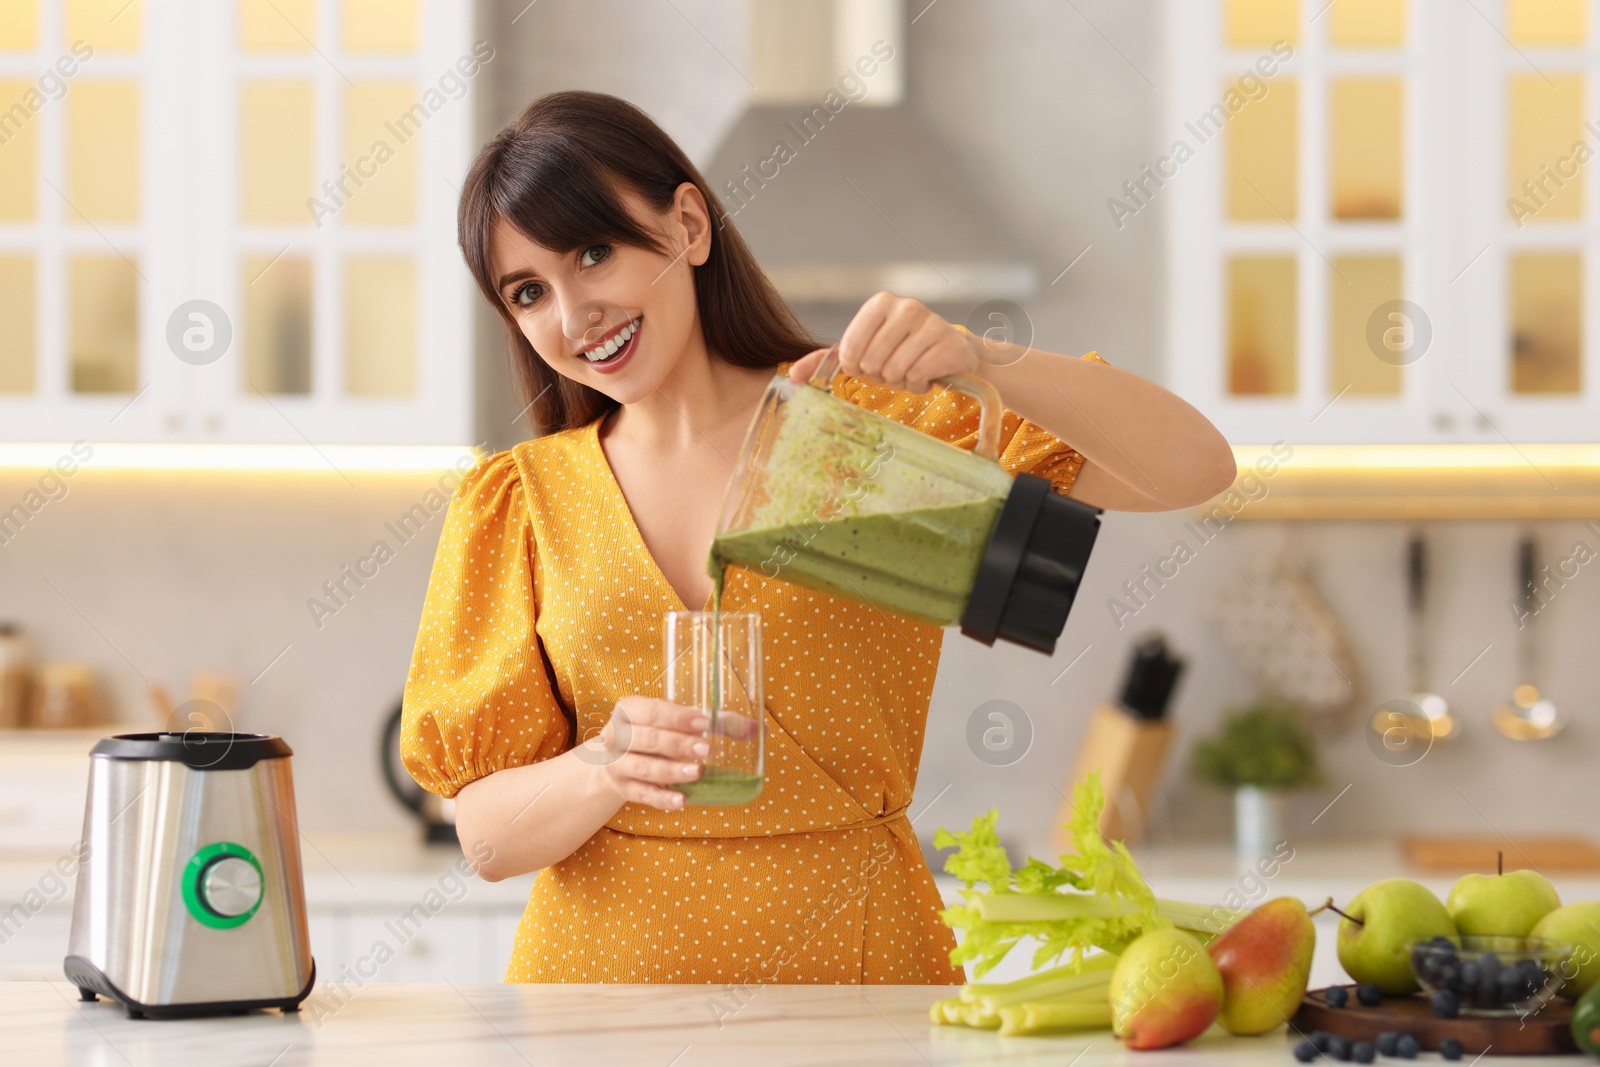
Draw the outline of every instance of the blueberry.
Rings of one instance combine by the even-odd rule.
[[[1415,1037],[1407,1033],[1399,1036],[1396,1043],[1396,1056],[1403,1059],[1415,1059],[1420,1051],[1420,1047]]]
[[[1315,1030],[1310,1034],[1308,1039],[1316,1051],[1320,1053],[1327,1050],[1329,1040],[1331,1036],[1327,1031],[1319,1030]]]
[[[1457,948],[1456,943],[1449,937],[1442,935],[1438,935],[1431,939],[1430,944],[1450,954],[1454,954]]]
[[[1441,1040],[1438,1049],[1441,1058],[1445,1060],[1459,1060],[1463,1054],[1463,1045],[1456,1037],[1446,1037]]]
[[[1457,994],[1449,990],[1441,990],[1432,997],[1431,1003],[1433,1014],[1441,1018],[1454,1018],[1458,1016],[1460,1009],[1460,1002]]]
[[[1348,1003],[1349,996],[1348,991],[1345,987],[1334,986],[1328,988],[1325,992],[1325,1001],[1331,1006],[1337,1008],[1344,1008]]]
[[[1442,988],[1448,988],[1461,993],[1461,963],[1455,957],[1437,960],[1434,970],[1434,986]]]
[[[1395,1031],[1384,1031],[1379,1033],[1376,1042],[1376,1050],[1384,1056],[1395,1056],[1397,1043],[1400,1033]]]
[[[1499,973],[1497,985],[1497,1001],[1502,1002],[1512,1002],[1522,998],[1522,977],[1516,969],[1505,969]]]
[[[1346,1038],[1339,1035],[1331,1035],[1328,1042],[1327,1055],[1334,1060],[1343,1061],[1349,1061],[1351,1057],[1351,1042]]]
[[[1492,969],[1497,971],[1504,966],[1503,962],[1494,952],[1484,952],[1479,956],[1478,961],[1481,968]]]
[[[1468,960],[1463,962],[1461,970],[1461,978],[1463,985],[1469,989],[1479,986],[1483,971],[1478,960]]]
[[[1370,1042],[1360,1041],[1353,1044],[1351,1048],[1352,1059],[1356,1062],[1365,1064],[1374,1062],[1376,1053],[1374,1045]]]
[[[1362,1005],[1371,1007],[1380,1005],[1383,1000],[1383,991],[1376,983],[1368,982],[1357,986],[1357,999]]]
[[[1310,1041],[1303,1041],[1295,1046],[1293,1054],[1298,1062],[1311,1064],[1320,1052]]]
[[[1413,947],[1411,955],[1411,962],[1414,974],[1420,978],[1427,978],[1431,973],[1434,960],[1426,945],[1420,944]]]

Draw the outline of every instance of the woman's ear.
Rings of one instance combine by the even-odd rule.
[[[710,212],[705,200],[697,186],[691,182],[683,182],[676,190],[674,200],[674,212],[677,223],[683,227],[683,233],[688,245],[687,253],[681,253],[691,266],[702,266],[709,257],[712,237]]]

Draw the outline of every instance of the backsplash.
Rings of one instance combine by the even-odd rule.
[[[351,474],[354,488],[335,476],[158,474],[84,470],[70,489],[0,550],[0,616],[25,624],[42,659],[87,659],[100,667],[119,718],[147,722],[145,680],[163,682],[180,700],[192,669],[227,670],[242,677],[238,728],[280,733],[294,746],[300,814],[307,829],[363,831],[404,827],[408,818],[389,797],[377,772],[378,729],[399,698],[443,514],[426,506],[439,474]],[[1146,565],[1169,554],[1193,515],[1173,514],[1107,514],[1081,595],[1053,659],[1013,647],[984,648],[952,631],[939,672],[914,813],[922,835],[997,805],[1006,834],[1037,850],[1046,849],[1087,714],[1119,688],[1134,639],[1158,628],[1189,664],[1172,703],[1178,734],[1154,833],[1155,840],[1223,839],[1230,832],[1231,798],[1192,781],[1185,765],[1189,741],[1213,729],[1223,708],[1251,699],[1254,690],[1215,635],[1206,607],[1249,563],[1292,538],[1355,648],[1371,706],[1404,691],[1404,526],[1390,523],[1229,524],[1130,618],[1112,606]],[[1359,714],[1321,749],[1329,784],[1294,801],[1290,831],[1300,837],[1349,838],[1416,830],[1487,834],[1586,832],[1593,791],[1585,770],[1593,759],[1592,709],[1600,700],[1590,635],[1600,631],[1600,604],[1589,568],[1581,569],[1539,615],[1541,679],[1572,717],[1567,731],[1551,743],[1515,743],[1493,732],[1488,715],[1515,683],[1515,619],[1510,608],[1516,524],[1462,522],[1431,526],[1434,687],[1449,698],[1466,726],[1462,738],[1403,768],[1384,762],[1368,747]],[[984,763],[967,746],[969,720],[980,703],[1008,699],[1026,713],[1033,737],[1026,755],[1006,768]],[[1538,527],[1545,559],[1558,560],[1595,535],[1581,523],[1551,522]],[[19,497],[37,476],[0,471],[0,500]],[[388,528],[420,504],[428,519],[401,540]],[[371,575],[345,584],[337,611],[319,611],[346,572]],[[361,568],[380,540],[391,547],[384,563]]]

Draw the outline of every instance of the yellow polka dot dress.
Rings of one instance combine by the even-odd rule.
[[[948,961],[954,938],[939,920],[940,899],[908,818],[943,631],[742,569],[729,568],[723,608],[762,613],[766,680],[767,776],[762,794],[748,805],[661,811],[629,803],[571,856],[539,873],[518,930],[508,982],[843,983],[959,984],[964,975]],[[663,614],[685,607],[650,557],[601,448],[598,419],[583,427],[526,441],[477,465],[450,501],[404,693],[403,759],[420,785],[446,798],[481,776],[555,756],[599,731],[616,700],[630,694],[662,696]],[[833,391],[848,400],[966,448],[976,441],[977,404],[950,390],[923,397],[841,375]],[[1002,436],[1004,467],[1048,477],[1064,493],[1078,475],[1082,455],[1008,410]]]

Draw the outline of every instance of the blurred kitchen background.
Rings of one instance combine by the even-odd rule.
[[[3,0],[0,18],[0,616],[0,661],[13,720],[0,735],[0,855],[51,857],[76,836],[90,739],[169,721],[277,733],[290,741],[319,935],[346,944],[433,882],[446,852],[421,853],[419,820],[385,786],[379,746],[400,696],[453,469],[531,435],[507,372],[500,323],[473,291],[454,244],[455,193],[476,146],[537,95],[568,87],[617,93],[641,106],[687,149],[802,318],[829,335],[877,288],[919,296],[950,320],[1057,352],[1100,355],[1179,392],[1213,418],[1239,449],[1236,491],[1191,513],[1109,514],[1055,657],[947,636],[914,809],[924,836],[995,806],[1018,849],[1048,850],[1093,720],[1134,783],[1119,802],[1138,848],[1229,879],[1239,782],[1197,774],[1194,748],[1241,708],[1294,706],[1317,766],[1262,785],[1305,783],[1264,812],[1297,847],[1380,855],[1416,834],[1501,841],[1584,837],[1596,796],[1600,542],[1600,272],[1595,272],[1600,46],[1597,4],[1575,0],[743,0]],[[1183,668],[1152,724],[1117,706],[1138,642],[1158,635]],[[504,958],[526,881],[476,889],[488,910],[446,941],[476,946],[464,973]],[[54,944],[41,918],[0,951],[0,970],[31,973],[24,946]],[[1413,542],[1426,577],[1420,627],[1407,609]],[[1518,573],[1528,542],[1540,598],[1521,607]],[[36,887],[31,858],[0,889]]]

